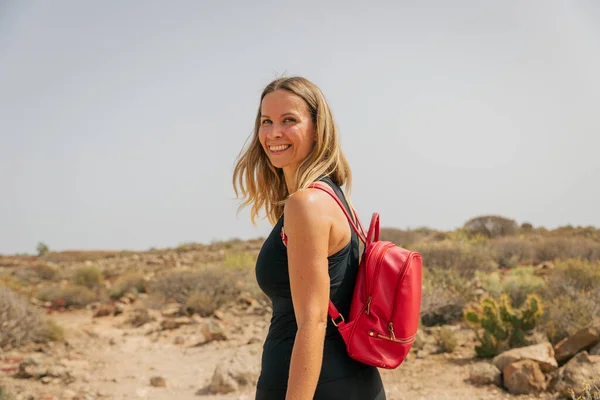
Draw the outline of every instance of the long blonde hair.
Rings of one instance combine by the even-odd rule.
[[[328,176],[339,186],[345,185],[345,192],[349,194],[352,180],[350,167],[340,147],[338,134],[329,105],[321,91],[315,84],[302,77],[278,78],[267,85],[261,95],[253,133],[249,144],[243,148],[236,160],[233,176],[233,186],[237,199],[243,198],[239,208],[251,205],[251,220],[254,225],[263,206],[267,217],[273,226],[283,214],[285,199],[297,190],[306,188],[322,176]],[[316,143],[308,157],[300,164],[295,177],[296,186],[288,193],[282,169],[274,167],[259,142],[259,131],[261,120],[261,102],[267,94],[280,89],[285,90],[302,98],[306,104],[316,130]]]

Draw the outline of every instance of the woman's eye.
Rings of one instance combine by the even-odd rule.
[[[285,119],[284,118],[284,122],[295,122],[297,121],[293,118],[289,117]]]
[[[264,125],[269,124],[272,122],[270,121],[272,120],[266,119],[262,121],[261,125]]]

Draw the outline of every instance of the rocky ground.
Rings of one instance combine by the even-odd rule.
[[[218,314],[221,319],[178,316],[178,306],[164,307],[162,312],[140,308],[135,303],[119,307],[117,316],[113,307],[65,312],[55,312],[50,315],[68,332],[65,343],[35,346],[4,352],[0,357],[3,386],[18,399],[252,399],[262,343],[268,326],[268,310],[262,310],[257,304],[234,308]],[[464,340],[452,354],[434,354],[412,351],[408,359],[395,371],[382,370],[388,399],[513,399],[553,398],[552,394],[515,396],[493,384],[475,385],[469,379],[473,365],[477,362],[474,357],[471,334],[466,330],[460,336]]]
[[[11,287],[36,309],[41,309],[65,331],[64,340],[0,348],[0,400],[101,399],[253,399],[258,372],[262,344],[266,335],[271,310],[268,303],[255,296],[243,295],[204,318],[172,301],[156,303],[151,294],[129,292],[118,298],[103,297],[83,308],[61,306],[60,302],[41,301],[35,296],[45,284],[60,287],[71,284],[74,272],[80,268],[94,266],[101,271],[107,291],[117,286],[118,278],[129,271],[142,273],[145,281],[155,281],[169,271],[198,271],[216,264],[232,271],[253,261],[261,242],[256,240],[221,244],[180,246],[176,249],[144,252],[72,252],[52,253],[46,256],[0,256],[0,287]],[[567,388],[600,377],[600,320],[555,346],[550,345],[541,334],[531,347],[511,350],[492,359],[478,360],[474,348],[477,343],[473,331],[462,323],[422,328],[405,362],[395,370],[381,370],[388,400],[547,399],[566,398]],[[454,311],[443,304],[432,315],[437,318]],[[18,332],[19,321],[3,321],[0,314],[0,327],[7,323]],[[439,339],[443,329],[447,343]]]

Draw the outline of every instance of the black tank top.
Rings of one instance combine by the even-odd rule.
[[[287,387],[290,363],[297,327],[291,295],[289,278],[287,250],[280,236],[284,215],[276,224],[260,250],[256,266],[256,276],[258,284],[265,294],[272,300],[273,310],[269,330],[263,348],[261,372],[257,385],[258,389],[266,390],[283,389]],[[359,263],[359,244],[357,235],[352,229],[351,241],[344,248],[328,258],[328,266],[330,281],[330,297],[337,309],[344,316],[348,316]],[[344,342],[338,330],[328,317],[324,347],[323,359],[319,383],[323,383],[352,375],[368,366],[351,358],[347,354]],[[342,190],[330,179],[325,177],[320,180],[330,185],[346,207],[350,211]]]

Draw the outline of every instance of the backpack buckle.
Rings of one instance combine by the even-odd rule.
[[[340,318],[342,319],[336,323],[336,322],[334,318],[331,319],[333,324],[337,327],[339,323],[345,322],[344,318],[343,317],[340,313],[339,316],[335,319]]]

